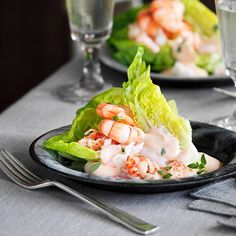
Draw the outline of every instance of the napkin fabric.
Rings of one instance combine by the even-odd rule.
[[[222,181],[211,184],[205,185],[207,186],[202,187],[191,193],[191,196],[202,199],[218,202],[223,203],[236,207],[236,181],[234,178],[232,178]]]
[[[223,204],[217,202],[205,200],[196,200],[192,202],[191,202],[189,206],[190,209],[192,209],[206,212],[223,215],[228,216],[235,216],[236,218],[236,207],[233,207],[229,205]]]
[[[236,217],[232,217],[229,219],[223,220],[219,220],[218,223],[225,226],[229,227],[234,228],[236,229]]]
[[[193,197],[198,199],[190,203],[189,208],[195,210],[201,211],[227,216],[231,216],[231,218],[224,220],[218,220],[219,224],[230,227],[236,228],[236,179],[232,178],[226,180],[209,184],[200,188],[199,188],[190,194]]]

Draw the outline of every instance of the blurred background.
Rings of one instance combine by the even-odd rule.
[[[50,0],[32,1],[28,0],[20,1],[14,1],[14,5],[11,1],[1,0],[0,15],[0,27],[1,31],[0,44],[0,70],[1,82],[0,105],[0,112],[2,111],[27,92],[72,58],[75,53],[72,48],[74,48],[70,39],[69,27],[64,0]],[[116,12],[120,11],[128,5],[130,5],[129,1],[117,1]],[[214,1],[202,0],[209,8],[214,9]],[[138,1],[133,0],[136,5]]]

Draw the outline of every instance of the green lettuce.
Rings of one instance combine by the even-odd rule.
[[[45,141],[44,142],[43,144],[44,148],[45,148],[57,151],[59,154],[69,159],[76,160],[77,158],[81,158],[86,160],[88,161],[97,159],[96,152],[86,147],[80,146],[77,142],[73,141],[72,142],[68,142],[68,132],[65,132],[65,133],[58,135],[52,137]]]
[[[222,61],[221,55],[217,54],[218,53],[215,53],[211,54],[206,54],[198,55],[198,56],[195,63],[197,63],[195,64],[201,68],[205,69],[208,73],[209,75],[213,75],[216,69],[217,65],[220,65],[218,64],[223,62]]]
[[[218,22],[216,14],[213,12],[202,3],[198,0],[181,0],[185,6],[185,20],[192,24],[196,31],[198,31],[203,34],[207,36],[213,36],[218,30]]]
[[[146,65],[142,58],[144,51],[140,46],[134,60],[130,66],[128,70],[128,81],[123,83],[123,95],[125,98],[134,115],[135,120],[142,128],[146,133],[152,125],[157,127],[162,125],[173,135],[179,139],[181,147],[184,149],[189,146],[192,140],[192,133],[191,129],[190,122],[178,115],[178,111],[176,105],[174,101],[167,102],[159,87],[152,83],[150,76],[150,66],[146,67]]]
[[[127,105],[126,104],[122,95],[123,93],[123,89],[114,87],[102,93],[97,95],[93,98],[91,100],[88,104],[78,110],[69,131],[59,135],[52,137],[45,141],[43,145],[45,148],[57,151],[59,154],[67,158],[75,160],[79,158],[87,160],[97,160],[96,152],[86,147],[79,145],[78,140],[84,137],[84,133],[91,128],[97,129],[99,122],[100,124],[101,118],[96,113],[96,106],[102,102],[107,103]]]

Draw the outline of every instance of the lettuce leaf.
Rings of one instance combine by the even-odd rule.
[[[150,66],[146,67],[146,65],[142,58],[144,51],[142,47],[140,47],[133,61],[128,70],[128,81],[123,83],[123,95],[132,111],[133,112],[135,121],[136,121],[146,133],[152,125],[157,127],[162,125],[173,135],[179,139],[181,147],[184,149],[189,146],[192,140],[192,133],[190,123],[189,121],[178,115],[178,111],[175,102],[172,100],[171,102],[167,102],[159,87],[152,83],[150,76]]]
[[[60,153],[65,157],[71,159],[76,160],[76,158],[80,158],[84,159],[88,161],[96,160],[97,159],[96,154],[96,152],[86,147],[81,146],[76,142],[73,141],[68,143],[67,136],[68,132],[59,135],[55,136],[54,136],[45,141],[44,140],[43,147],[49,149],[54,150]]]
[[[206,6],[198,0],[181,0],[185,6],[185,20],[192,24],[196,31],[198,31],[203,34],[207,36],[213,36],[216,32],[218,22],[216,14],[213,12]]]
[[[77,158],[88,160],[97,160],[96,152],[91,149],[79,145],[76,141],[84,137],[84,133],[91,128],[97,129],[98,124],[100,123],[101,119],[96,113],[96,107],[99,103],[106,102],[104,103],[120,104],[124,105],[126,104],[122,95],[123,93],[123,89],[114,87],[92,98],[88,104],[78,110],[76,116],[73,121],[71,127],[69,131],[59,135],[51,137],[43,143],[43,147],[56,151],[61,155],[67,158],[75,160]]]
[[[153,70],[159,72],[163,71],[164,70],[168,69],[174,66],[175,62],[174,55],[173,57],[172,48],[168,45],[166,44],[161,47],[160,46],[160,51],[156,54],[155,55],[152,65],[151,65]],[[145,58],[144,60],[146,61]]]
[[[128,26],[127,25],[135,21],[138,14],[140,10],[144,9],[145,8],[149,6],[147,5],[142,5],[142,6],[131,8],[126,11],[123,12],[115,17],[114,16],[112,32],[112,36],[115,36],[117,33],[118,32],[124,28]]]
[[[124,39],[114,38],[115,37],[109,39],[109,44],[112,49],[112,56],[119,62],[124,65],[129,66],[132,62],[134,57],[135,57],[137,50],[140,45],[133,41],[128,39]],[[151,65],[153,71],[160,72],[166,69],[170,68],[174,65],[175,61],[172,51],[171,47],[166,44],[160,47],[160,52],[156,53],[151,52],[151,50],[144,46],[145,52],[143,56],[143,59],[146,63]]]

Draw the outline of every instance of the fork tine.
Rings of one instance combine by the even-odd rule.
[[[22,173],[25,177],[29,178],[29,180],[38,181],[42,181],[42,179],[35,175],[31,172],[20,162],[10,153],[6,150],[1,148],[0,151],[9,162],[12,162],[10,163]]]
[[[5,174],[13,181],[17,184],[23,187],[29,186],[29,180],[25,179],[22,175],[16,174],[16,172],[12,170],[8,164],[5,164],[5,163],[1,157],[0,160],[0,167]]]

